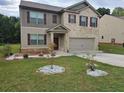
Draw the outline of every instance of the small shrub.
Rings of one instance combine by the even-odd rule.
[[[14,53],[10,53],[10,56],[14,55],[12,54]]]
[[[28,54],[24,54],[23,57],[24,59],[28,59],[29,58]]]
[[[42,52],[38,55],[40,56],[43,56],[44,54]]]
[[[51,54],[52,58],[54,56],[56,56],[56,52],[52,52]]]
[[[12,49],[10,45],[4,45],[3,49],[1,50],[4,56],[5,57],[10,56],[11,52]]]
[[[49,53],[51,53],[55,50],[53,49],[57,46],[53,43],[49,43],[48,45],[48,49]]]

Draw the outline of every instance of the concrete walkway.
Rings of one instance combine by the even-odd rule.
[[[124,55],[113,54],[105,53],[100,53],[96,52],[98,53],[93,52],[90,54],[96,54],[96,57],[95,55],[94,60],[96,60],[96,61],[108,64],[121,67],[124,67]],[[54,57],[68,56],[72,56],[73,55],[83,58],[87,58],[87,53],[67,53],[60,51],[56,51],[56,56]],[[22,59],[23,59],[23,56],[15,57],[15,55],[11,56],[5,59],[7,60]],[[35,55],[33,56],[29,56],[29,58],[48,58],[47,55],[42,56],[44,57],[37,56],[39,55]]]

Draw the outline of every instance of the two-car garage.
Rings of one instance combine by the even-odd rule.
[[[69,41],[69,50],[72,51],[85,51],[94,50],[95,44],[95,38],[70,38]]]

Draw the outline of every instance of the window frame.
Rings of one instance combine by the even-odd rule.
[[[71,23],[76,23],[76,15],[74,14],[69,14],[68,17],[68,22]],[[73,19],[70,18],[73,16]]]
[[[41,12],[38,12],[38,11],[31,11],[29,12],[28,17],[30,18],[28,19],[31,24],[36,24],[36,25],[39,25],[39,24],[44,24],[45,21],[44,20],[45,19],[44,13]],[[37,16],[37,17],[32,17],[33,14],[34,12],[34,16]],[[40,17],[41,16],[41,18]],[[32,14],[31,14],[32,13]],[[39,16],[39,17],[38,16]],[[34,22],[33,22],[34,21]]]
[[[29,38],[30,42],[29,40],[30,44],[30,45],[37,45],[37,34],[30,34],[30,40]],[[33,39],[32,40],[32,36],[34,38],[34,35],[36,39]],[[35,44],[34,43],[35,41]]]
[[[97,28],[98,26],[98,18],[96,17],[90,17],[90,27],[92,27]],[[95,21],[97,22],[93,22],[93,19],[97,19]]]
[[[79,22],[80,26],[87,27],[88,27],[88,17],[86,16],[81,15],[79,19],[80,21],[79,20],[80,24]],[[83,21],[82,23],[82,17],[86,18],[86,21]],[[83,23],[84,23],[84,24],[83,25]]]
[[[58,18],[58,16],[54,14],[53,16],[52,14],[52,23],[57,24]]]
[[[28,34],[28,45],[46,45],[46,34]],[[32,35],[37,36],[35,37],[36,39],[32,39],[31,36]],[[34,44],[32,42],[33,40],[37,43]],[[42,41],[42,43],[39,42]],[[40,37],[41,36],[43,37]],[[40,39],[41,38],[43,39]]]

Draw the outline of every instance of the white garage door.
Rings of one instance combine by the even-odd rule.
[[[70,51],[81,51],[94,50],[95,39],[93,38],[70,38],[69,47],[70,47]]]

